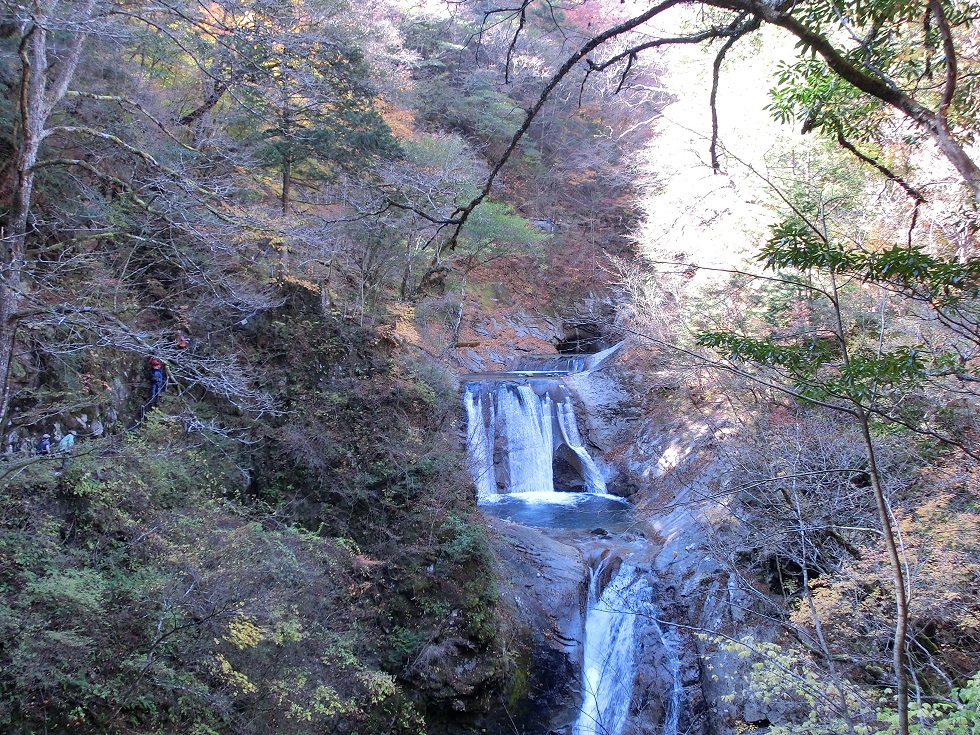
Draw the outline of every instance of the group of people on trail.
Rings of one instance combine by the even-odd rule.
[[[66,466],[68,459],[72,456],[78,431],[70,430],[59,440],[56,446],[52,447],[52,438],[50,433],[44,433],[34,446],[34,454],[38,456],[50,456],[54,454],[62,456],[62,470]],[[166,387],[168,380],[167,370],[163,362],[155,357],[151,357],[147,360],[149,387],[149,399],[142,407],[139,421],[141,421],[144,411],[155,406]],[[182,347],[187,345],[186,338],[181,337],[177,344]]]
[[[51,455],[52,453],[56,453],[62,456],[62,469],[66,466],[68,459],[72,456],[77,434],[76,430],[71,430],[63,436],[57,445],[56,449],[52,452],[51,439],[50,433],[44,433],[39,441],[35,446],[35,454],[39,456]]]
[[[77,433],[75,430],[71,430],[62,437],[54,451],[59,454],[71,454],[73,450]],[[35,446],[35,453],[38,455],[48,455],[52,454],[51,441],[51,435],[48,433],[44,433],[39,441]]]

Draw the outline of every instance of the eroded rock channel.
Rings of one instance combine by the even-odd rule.
[[[661,546],[652,540],[625,495],[623,478],[592,451],[599,447],[590,441],[589,422],[582,419],[576,388],[618,351],[615,347],[600,353],[527,361],[512,371],[469,376],[464,388],[470,468],[502,565],[502,597],[533,644],[502,731],[577,735],[643,733],[671,735],[701,730],[692,719],[689,665],[684,663],[689,645],[667,618],[674,601],[655,568]]]

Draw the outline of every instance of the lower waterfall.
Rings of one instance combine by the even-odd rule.
[[[649,617],[651,588],[635,567],[624,565],[595,600],[602,567],[591,570],[589,598],[590,604],[586,617],[582,677],[583,703],[573,729],[573,735],[617,735],[621,733],[629,713],[636,668],[636,640],[635,629],[638,615],[646,613]]]

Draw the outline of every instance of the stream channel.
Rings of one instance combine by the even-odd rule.
[[[636,732],[678,735],[683,706],[680,667],[670,632],[661,625],[655,599],[656,576],[649,569],[653,547],[638,533],[630,502],[607,492],[607,474],[586,448],[579,431],[572,393],[562,380],[569,375],[600,368],[606,352],[528,361],[514,371],[467,376],[463,396],[467,417],[467,444],[478,504],[486,516],[538,529],[577,549],[582,560],[583,592],[579,614],[584,616],[583,637],[566,651],[580,675],[580,703],[572,721],[557,721],[541,732],[564,732],[573,735],[623,735]]]

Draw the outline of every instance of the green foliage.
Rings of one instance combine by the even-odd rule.
[[[335,3],[294,0],[274,3],[253,3],[244,8],[226,8],[223,20],[229,32],[224,43],[209,43],[189,12],[181,18],[188,22],[186,43],[197,46],[201,66],[212,64],[220,73],[213,83],[217,89],[232,89],[236,105],[230,108],[217,107],[220,117],[238,138],[248,143],[262,165],[278,169],[287,188],[294,177],[308,180],[336,178],[340,173],[361,170],[377,156],[397,154],[397,145],[374,105],[374,91],[369,84],[370,68],[354,40],[355,35],[337,16],[345,8]],[[205,26],[209,21],[206,13],[197,23]]]
[[[772,227],[772,236],[756,258],[766,269],[774,271],[789,267],[801,271],[822,271],[856,277],[865,283],[890,285],[908,295],[925,299],[938,306],[949,307],[980,296],[980,257],[944,258],[928,253],[923,244],[894,245],[878,250],[849,249],[838,243],[830,241],[798,218],[789,218]]]
[[[251,108],[261,112],[254,137],[258,142],[257,152],[264,164],[280,168],[289,165],[298,167],[291,174],[334,176],[341,172],[362,168],[373,156],[393,153],[398,149],[386,125],[371,103],[371,94],[366,85],[367,69],[359,50],[334,44],[307,43],[303,29],[291,30],[282,53],[288,52],[288,57],[271,56],[262,66],[266,75],[251,102]],[[299,60],[317,60],[316,66],[303,65],[309,76],[300,76],[293,71]],[[306,161],[314,161],[317,166],[300,168]]]
[[[811,338],[803,340],[804,344],[780,344],[770,339],[749,337],[728,332],[706,332],[698,335],[697,344],[720,351],[730,360],[738,362],[748,361],[784,369],[803,385],[813,378],[817,369],[833,356],[840,355],[833,340]]]
[[[455,514],[449,514],[443,522],[440,531],[447,539],[440,544],[440,555],[450,564],[459,564],[464,565],[475,559],[487,559],[489,552],[486,536],[486,530],[482,524],[477,522],[471,522]]]
[[[811,225],[797,218],[789,218],[771,227],[771,236],[756,258],[767,270],[777,271],[783,268],[794,268],[801,271],[824,270],[832,272],[845,271],[854,267],[857,256],[835,243],[829,242],[825,236],[813,229]]]
[[[699,345],[717,350],[734,362],[749,362],[782,371],[802,397],[817,400],[842,399],[851,404],[870,408],[893,393],[913,391],[927,384],[933,375],[956,369],[962,362],[961,351],[916,343],[883,344],[883,332],[874,348],[859,339],[865,328],[856,314],[852,324],[837,325],[834,317],[827,319],[825,328],[808,323],[802,333],[795,331],[792,337],[749,336],[730,330],[701,332],[696,339]],[[926,302],[946,319],[957,320],[956,309],[970,308],[980,289],[980,258],[954,259],[931,255],[921,246],[892,246],[876,250],[846,247],[832,240],[796,214],[777,224],[756,259],[777,276],[776,280],[798,289],[798,298],[822,300],[845,316],[844,299],[851,294],[838,285],[846,279],[879,286],[913,299]],[[978,337],[969,329],[958,329],[961,337],[973,341]],[[884,328],[881,321],[869,324],[872,330]]]
[[[448,206],[454,207],[464,203],[479,192],[479,171],[475,165],[475,154],[462,137],[453,133],[438,134],[434,133],[419,133],[403,144],[404,163],[417,169],[419,173],[410,177],[407,187],[405,181],[396,179],[393,183],[399,186],[406,198],[419,206],[425,205],[443,211]]]
[[[493,146],[497,149],[512,137],[523,117],[523,111],[505,92],[495,89],[485,70],[470,70],[464,73],[467,78],[464,85],[457,84],[448,74],[431,80],[424,90],[421,108],[429,119],[438,120],[447,130],[460,130],[469,138],[480,144]]]
[[[387,645],[389,650],[390,664],[394,667],[405,665],[411,656],[426,639],[427,635],[426,631],[412,631],[397,625],[387,639]]]
[[[746,637],[738,641],[716,639],[723,649],[736,654],[749,664],[739,675],[741,686],[733,689],[741,692],[760,710],[769,714],[773,724],[767,730],[773,735],[835,735],[853,731],[857,735],[870,735],[880,730],[879,720],[885,710],[887,700],[879,695],[875,697],[846,681],[833,679],[815,662],[792,649]],[[730,693],[726,698],[730,701],[736,696]]]
[[[775,119],[783,123],[801,122],[806,132],[818,130],[833,138],[839,132],[849,139],[874,140],[879,127],[885,118],[886,112],[882,103],[866,95],[830,71],[822,59],[804,57],[792,63],[780,62],[777,71],[775,85],[770,92],[771,101],[767,108]]]
[[[897,716],[888,697],[881,694],[872,696],[846,681],[835,681],[811,661],[787,648],[746,638],[740,641],[719,641],[724,649],[734,652],[750,662],[750,667],[743,675],[744,693],[765,711],[778,713],[768,731],[774,735],[792,735],[799,732],[808,735],[832,735],[853,730],[856,735],[867,735],[878,732],[897,733]],[[954,689],[949,700],[911,703],[909,712],[910,732],[916,735],[976,735],[980,730],[980,677],[974,676],[963,687]]]
[[[910,296],[919,297],[940,308],[954,307],[969,299],[976,299],[980,294],[980,258],[942,258],[929,254],[922,245],[894,246],[875,252],[862,253],[854,266],[867,282],[887,284],[900,289]]]
[[[782,344],[770,339],[753,338],[725,332],[701,333],[697,338],[698,344],[723,352],[726,358],[735,362],[751,362],[784,371],[802,397],[821,401],[831,398],[842,398],[856,405],[869,406],[880,396],[893,389],[911,389],[923,384],[929,375],[930,360],[934,357],[921,346],[898,346],[891,350],[878,352],[860,351],[851,354],[847,362],[828,365],[830,358],[839,358],[841,352],[833,339],[805,339],[803,344]]]
[[[966,685],[953,691],[949,701],[932,703],[927,702],[915,703],[910,706],[910,726],[909,730],[912,735],[977,735],[980,731],[980,673],[971,678]],[[894,717],[889,717],[889,722],[895,727]]]
[[[191,494],[179,505],[165,509],[144,502],[144,486],[113,490],[117,511],[110,529],[79,524],[65,542],[58,506],[36,509],[27,520],[32,533],[20,534],[6,528],[0,534],[0,549],[4,562],[0,584],[14,593],[0,609],[0,628],[12,634],[0,649],[0,720],[7,731],[83,726],[103,732],[162,732],[194,727],[199,731],[225,731],[237,713],[259,711],[266,727],[298,733],[323,731],[342,721],[359,720],[364,732],[420,732],[421,719],[393,679],[353,652],[360,645],[351,617],[338,627],[328,624],[336,609],[346,606],[345,585],[355,586],[352,557],[344,546],[292,528],[244,521],[240,511],[217,501],[203,505],[200,494]],[[27,498],[15,492],[3,499],[3,512]],[[110,463],[99,472],[104,479],[121,471]],[[182,464],[187,455],[174,451],[171,461]],[[209,707],[210,700],[226,702],[223,708]]]
[[[501,256],[518,253],[534,255],[539,249],[540,243],[547,240],[549,236],[531,228],[526,219],[514,214],[512,206],[498,202],[486,201],[474,210],[460,239],[460,244],[466,251],[472,261],[484,263]]]
[[[928,16],[923,23],[922,5],[913,2],[813,0],[802,8],[808,26],[832,40],[835,33],[843,32],[861,42],[850,45],[840,44],[839,54],[856,68],[873,70],[874,76],[896,90],[900,89],[925,107],[939,108],[942,85],[922,85],[924,78],[943,78],[950,60],[936,51],[943,44],[941,25]],[[883,141],[882,131],[889,112],[888,106],[880,100],[860,91],[831,70],[826,62],[800,41],[801,54],[795,62],[780,65],[769,108],[775,118],[783,122],[800,121],[804,132],[821,131],[833,138],[840,134],[849,139],[880,145]],[[970,84],[953,97],[950,115],[964,142],[972,140],[976,118],[975,85]],[[971,12],[969,4],[943,3],[942,8],[948,22],[951,40],[957,48],[969,31]],[[952,59],[960,65],[959,74],[963,76],[965,58]]]
[[[292,301],[261,334],[281,404],[302,407],[304,414],[274,417],[250,458],[221,437],[190,434],[162,411],[151,412],[139,430],[115,439],[111,452],[88,439],[63,473],[55,473],[56,461],[33,460],[18,471],[0,501],[0,517],[23,519],[0,527],[0,634],[10,644],[0,644],[0,729],[29,732],[32,728],[82,727],[103,732],[224,732],[246,716],[268,731],[321,732],[355,721],[360,733],[425,733],[425,722],[396,673],[436,631],[480,643],[459,651],[495,670],[496,596],[484,529],[467,515],[472,502],[455,439],[442,436],[437,427],[457,405],[451,380],[429,363],[393,360],[377,331],[316,316],[301,303]],[[244,492],[239,467],[249,460],[256,469],[249,492]],[[462,611],[446,630],[447,615]],[[424,573],[427,564],[438,566],[438,574]],[[311,431],[299,444],[289,438]]]

